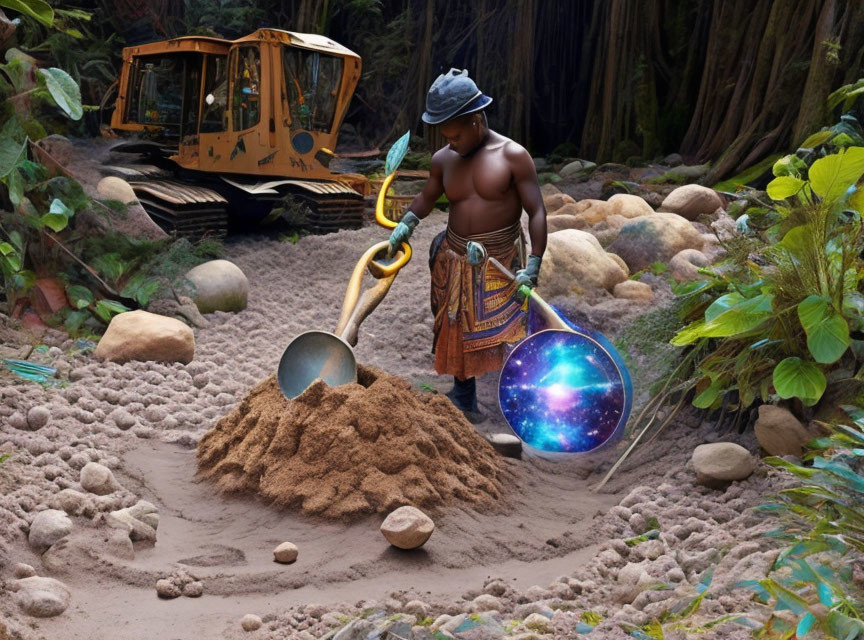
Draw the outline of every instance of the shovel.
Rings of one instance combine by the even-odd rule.
[[[411,259],[411,247],[406,241],[391,259],[376,260],[375,256],[390,246],[387,240],[371,246],[363,255],[355,266],[346,291],[339,320],[334,333],[315,330],[307,331],[295,337],[282,354],[277,371],[277,382],[286,398],[291,399],[301,394],[313,382],[319,378],[329,385],[334,386],[357,381],[357,366],[352,347],[356,345],[358,331],[361,323],[378,305],[387,293],[398,272]],[[395,142],[388,153],[385,164],[386,179],[379,193],[376,205],[376,220],[384,228],[394,228],[397,223],[384,217],[384,203],[389,186],[396,176],[396,171],[407,151],[410,135],[410,130]],[[377,281],[375,285],[359,295],[366,267]]]
[[[391,260],[376,260],[375,256],[389,247],[388,240],[372,245],[363,255],[355,266],[347,288],[337,326],[333,333],[317,330],[306,331],[293,339],[282,355],[277,371],[277,379],[280,389],[287,399],[292,399],[303,393],[318,377],[332,387],[357,381],[357,366],[352,347],[357,343],[358,330],[362,322],[378,305],[387,293],[400,269],[411,259],[411,246],[405,243]],[[367,268],[377,282],[360,295],[364,272]]]
[[[629,416],[632,400],[632,386],[626,366],[612,343],[601,334],[576,328],[568,323],[535,290],[523,285],[519,292],[531,300],[534,310],[544,323],[545,329],[529,335],[511,351],[502,367],[498,385],[499,405],[506,420],[520,440],[533,448],[552,453],[581,453],[597,449],[615,440],[620,434]],[[514,275],[495,258],[486,257],[484,248],[482,257],[507,277],[513,279]]]

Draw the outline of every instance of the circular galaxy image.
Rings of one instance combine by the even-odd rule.
[[[511,352],[502,369],[499,384],[499,402],[504,416],[518,437],[529,446],[548,452],[577,453],[590,451],[607,443],[626,422],[630,407],[629,377],[616,361],[620,358],[595,338],[584,333],[558,330],[543,330],[528,337]]]

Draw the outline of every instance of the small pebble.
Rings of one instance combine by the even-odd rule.
[[[244,630],[248,632],[257,630],[263,625],[262,620],[259,616],[252,614],[245,614],[241,621],[241,626]]]
[[[160,598],[170,599],[179,597],[181,594],[180,588],[172,581],[168,579],[160,579],[156,584],[156,589],[157,593]]]
[[[296,545],[290,542],[284,542],[275,548],[273,552],[275,561],[281,563],[293,563],[297,559],[299,551]]]

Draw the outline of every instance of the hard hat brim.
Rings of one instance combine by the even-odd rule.
[[[439,113],[431,114],[425,111],[421,116],[422,121],[431,125],[438,125],[458,117],[483,110],[493,102],[492,98],[481,93],[479,96],[474,97],[465,104],[446,113]]]

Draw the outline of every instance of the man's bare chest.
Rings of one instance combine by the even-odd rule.
[[[506,199],[513,190],[511,169],[503,154],[496,153],[465,159],[460,158],[450,163],[444,167],[443,178],[444,189],[447,197],[451,202],[457,202],[474,197],[492,201]]]

